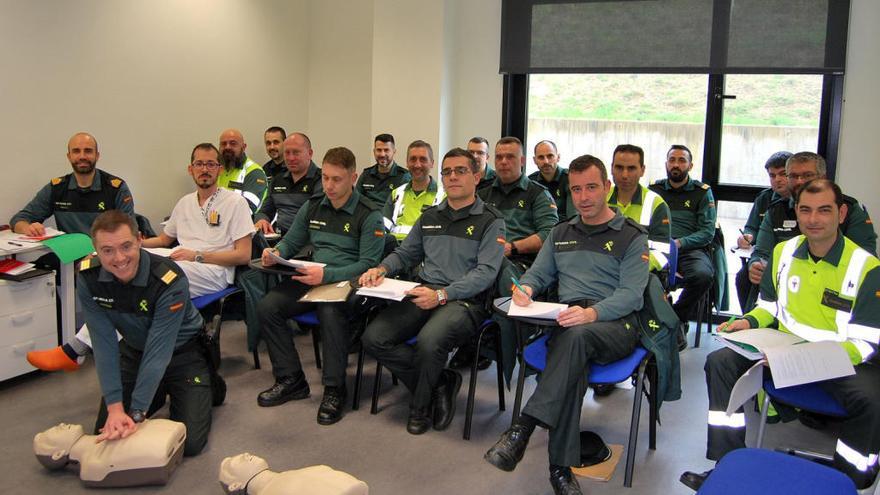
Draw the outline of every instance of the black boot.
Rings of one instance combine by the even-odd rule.
[[[582,494],[578,481],[573,475],[570,467],[566,466],[551,466],[550,471],[550,483],[554,490],[554,495],[578,495]]]
[[[330,425],[336,423],[343,417],[345,404],[347,393],[345,387],[329,387],[325,387],[324,395],[317,414],[317,423],[323,425]]]
[[[301,370],[299,373],[289,376],[276,378],[276,382],[271,388],[261,392],[258,396],[258,405],[264,407],[270,407],[280,405],[291,400],[301,400],[309,397],[310,393],[308,382],[306,381],[304,373]]]

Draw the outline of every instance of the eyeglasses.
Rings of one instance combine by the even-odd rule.
[[[455,175],[460,176],[468,175],[473,173],[469,167],[460,166],[462,167],[455,167],[445,168],[440,171],[440,174],[445,177],[450,175],[454,173]]]
[[[818,173],[812,172],[801,174],[788,174],[788,179],[795,181],[802,180],[806,181],[811,180],[818,177]]]
[[[220,163],[213,161],[204,162],[200,161],[192,162],[192,167],[197,168],[204,168],[210,170],[214,170],[220,167]]]

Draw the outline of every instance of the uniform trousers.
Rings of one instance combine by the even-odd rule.
[[[546,365],[535,391],[521,412],[536,419],[549,428],[549,464],[564,466],[580,466],[580,422],[583,399],[589,384],[590,363],[595,362],[604,364],[621,359],[632,353],[638,342],[638,332],[635,326],[629,325],[623,320],[597,322],[566,328],[553,328],[548,344]]]
[[[840,403],[849,414],[842,422],[834,460],[834,467],[850,476],[860,489],[870,485],[878,471],[877,456],[880,445],[880,366],[871,361],[855,366],[856,375],[820,382],[820,386]],[[729,349],[725,348],[713,352],[707,358],[705,366],[710,412],[726,410],[732,388],[740,376],[755,363]],[[740,426],[708,425],[707,459],[718,460],[730,450],[745,447],[745,424],[743,420]],[[744,413],[741,406],[736,413]]]
[[[693,317],[700,301],[711,288],[714,273],[714,269],[708,253],[703,248],[679,252],[678,261],[678,272],[682,274],[684,278],[682,285],[683,289],[673,307],[682,322],[686,322]]]
[[[165,404],[165,395],[170,396],[170,419],[184,424],[186,428],[186,438],[184,446],[184,455],[191,456],[198,454],[206,445],[212,422],[212,403],[211,372],[202,348],[193,340],[175,351],[167,367],[147,413],[148,418]],[[123,407],[127,412],[131,409],[131,396],[135,387],[143,352],[132,347],[123,339],[119,344],[121,381],[123,390]],[[95,427],[96,435],[105,424],[108,415],[105,402],[102,398]]]
[[[407,300],[390,304],[368,325],[362,340],[365,351],[376,359],[402,381],[412,394],[411,405],[416,408],[425,408],[431,404],[433,390],[437,384],[450,352],[456,347],[466,343],[476,330],[478,323],[485,319],[487,313],[480,305],[465,301],[453,301],[430,310],[424,310]],[[419,337],[414,347],[405,342],[415,336]]]
[[[320,327],[322,346],[322,385],[333,387],[345,387],[345,382],[349,347],[353,326],[352,321],[358,321],[362,316],[362,298],[353,291],[345,302],[331,303],[305,303],[297,301],[312,288],[297,281],[287,279],[270,290],[257,306],[261,327],[260,336],[266,343],[273,369],[273,373],[276,378],[288,377],[303,370],[300,358],[295,346],[292,333],[287,326],[287,320],[292,317],[312,310],[316,311]]]

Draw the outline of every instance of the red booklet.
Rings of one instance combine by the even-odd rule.
[[[36,267],[31,263],[26,263],[12,258],[8,258],[0,261],[0,273],[11,275],[18,275],[26,272]]]

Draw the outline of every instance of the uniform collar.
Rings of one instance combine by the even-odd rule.
[[[99,169],[95,168],[95,175],[93,176],[93,180],[89,188],[90,191],[102,191],[102,182],[101,175],[102,173]],[[80,189],[76,180],[75,174],[72,171],[70,179],[68,182],[68,190],[75,190]]]
[[[631,204],[639,205],[643,204],[643,200],[645,187],[639,184],[631,199]],[[607,200],[607,203],[612,204],[619,204],[618,195],[618,189],[616,185],[613,185],[611,192]]]
[[[472,215],[478,215],[483,213],[485,208],[485,204],[478,195],[475,198],[475,202],[470,205],[469,213]],[[445,210],[449,208],[450,211],[454,211],[448,207],[448,199],[444,199],[441,203],[438,204],[436,208],[440,211]]]
[[[673,188],[668,178],[662,179],[658,182],[665,190],[680,190],[689,191],[695,189],[694,179],[688,175],[688,179],[681,188]]]
[[[405,174],[405,169],[397,164],[396,161],[392,161],[391,167],[389,173],[386,175],[389,177],[401,175]],[[379,167],[380,166],[376,163],[367,170],[371,174],[376,176],[380,176]]]
[[[347,201],[340,209],[350,215],[354,214],[357,205],[359,201],[361,196],[359,192],[355,188]],[[321,200],[321,205],[334,209],[332,204],[329,198],[325,194]]]
[[[431,192],[437,192],[438,189],[437,184],[429,174],[429,183],[426,189],[420,192],[420,194],[426,192],[424,191]],[[412,190],[412,180],[405,185],[405,190],[408,191]]]
[[[614,230],[618,231],[622,230],[626,219],[617,209],[613,209],[615,216],[603,225]],[[579,214],[572,217],[572,218],[566,222],[574,227],[587,225],[582,222],[580,214]],[[591,225],[588,227],[601,227],[603,224]]]
[[[520,178],[516,181],[510,184],[505,185],[501,183],[501,179],[496,175],[493,185],[493,187],[500,189],[503,193],[506,188],[509,191],[513,189],[518,188],[527,191],[529,184],[532,181],[525,174],[521,174]]]
[[[488,162],[485,167],[486,172],[484,177],[482,177],[481,181],[486,180],[493,180],[496,176],[496,174],[493,168],[489,166]]]
[[[131,285],[141,287],[146,287],[149,281],[150,265],[150,254],[145,250],[140,248],[138,269],[133,279],[126,285]],[[112,282],[117,280],[114,275],[110,272],[102,265],[98,277],[98,282]]]
[[[838,266],[842,256],[845,244],[844,237],[839,229],[837,239],[831,248],[822,259],[822,260],[836,267]],[[805,236],[803,240],[794,251],[793,256],[800,259],[808,259],[809,255],[808,242]]]
[[[553,178],[549,181],[545,181],[545,180],[540,170],[537,171],[529,176],[529,179],[544,183],[548,183],[559,182],[564,172],[568,171],[557,165]]]

